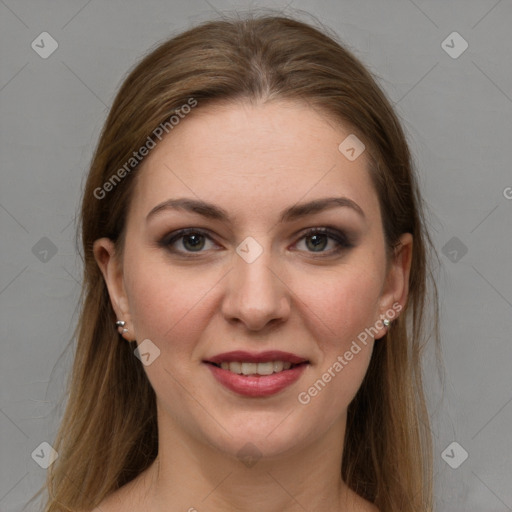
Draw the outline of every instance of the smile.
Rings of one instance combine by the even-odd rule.
[[[217,355],[204,361],[218,383],[232,392],[249,397],[264,397],[276,394],[296,382],[309,364],[308,360],[297,355],[278,351],[265,352],[256,354],[240,351],[236,351]]]
[[[288,370],[293,366],[297,366],[287,361],[275,361],[255,363],[251,362],[229,362],[225,361],[219,364],[221,365],[216,365],[224,370],[228,370],[236,374],[249,375],[259,375],[263,376],[270,375],[281,372],[284,370]]]

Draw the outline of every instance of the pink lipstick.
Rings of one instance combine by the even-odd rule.
[[[309,363],[307,359],[291,353],[279,351],[269,351],[257,353],[252,353],[244,351],[234,351],[216,355],[204,361],[217,381],[230,390],[238,394],[250,397],[264,397],[276,394],[291,385],[299,379]]]

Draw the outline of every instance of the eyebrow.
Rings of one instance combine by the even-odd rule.
[[[281,214],[279,222],[288,222],[296,220],[306,216],[319,213],[323,211],[337,207],[348,207],[355,211],[362,217],[366,219],[364,212],[358,204],[352,200],[346,197],[328,197],[294,205],[284,210]],[[179,198],[177,199],[170,199],[163,202],[154,207],[147,215],[146,220],[147,221],[156,214],[162,211],[169,210],[182,210],[195,213],[209,219],[230,222],[230,217],[226,210],[211,203],[199,200],[188,198]]]

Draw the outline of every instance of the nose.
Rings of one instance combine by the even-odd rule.
[[[283,279],[279,274],[278,267],[273,262],[269,251],[265,250],[255,261],[249,263],[237,254],[234,255],[234,268],[228,275],[228,280],[226,292],[222,305],[222,313],[227,320],[232,323],[242,323],[249,331],[261,331],[268,325],[276,325],[284,321],[288,318],[290,310],[290,292]]]

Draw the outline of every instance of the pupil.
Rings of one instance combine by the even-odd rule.
[[[316,234],[318,235],[313,235],[308,238],[313,241],[313,249],[315,250],[319,248],[319,246],[323,246],[320,248],[325,248],[326,236],[327,235],[320,234]]]
[[[202,235],[193,234],[191,235],[187,235],[184,239],[184,244],[186,248],[188,248],[197,249],[197,248],[201,249],[204,244],[204,240],[201,239]],[[192,241],[192,243],[188,242]]]

